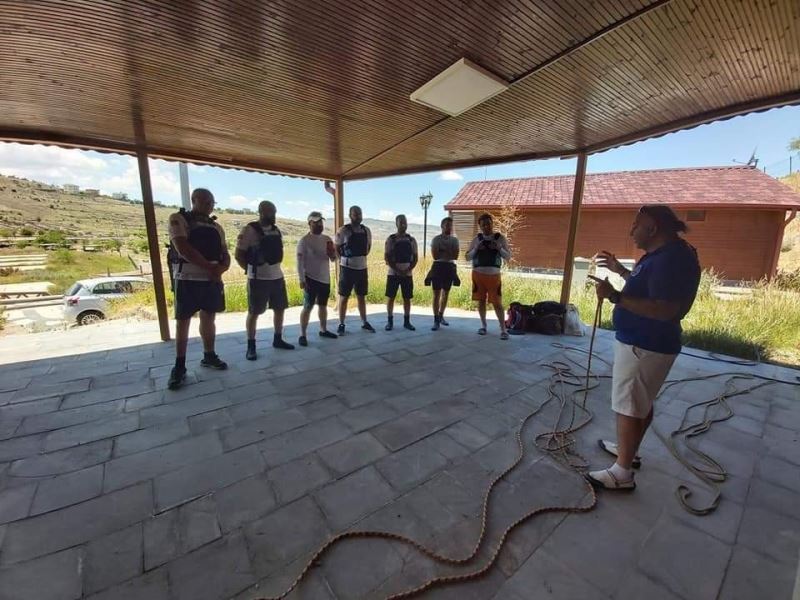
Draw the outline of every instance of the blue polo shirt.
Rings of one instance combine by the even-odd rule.
[[[681,320],[689,311],[695,299],[699,285],[701,271],[698,260],[696,250],[682,238],[668,243],[652,252],[646,254],[640,259],[631,273],[622,291],[625,296],[679,302],[681,306],[680,312],[673,320],[663,321],[639,316],[619,306],[615,307],[613,314],[613,323],[618,341],[647,350],[668,354],[678,354],[681,349]]]

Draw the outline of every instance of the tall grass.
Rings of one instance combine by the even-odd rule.
[[[761,283],[754,288],[752,295],[725,301],[713,295],[712,289],[719,282],[713,273],[704,273],[695,304],[683,322],[685,343],[693,347],[740,357],[773,360],[800,365],[800,294],[779,289],[775,284]],[[559,300],[561,281],[540,280],[507,273],[503,277],[503,297],[506,304],[517,301],[527,304],[545,300]],[[247,310],[246,281],[240,269],[234,266],[227,276],[225,289],[227,310],[233,312]],[[153,291],[149,290],[120,301],[114,308],[113,316],[141,315],[143,306],[151,319],[155,317]],[[385,303],[386,266],[376,259],[370,260],[368,302],[378,304]],[[571,299],[584,322],[591,323],[597,305],[594,290],[592,286],[581,289],[572,289]],[[460,269],[461,286],[452,288],[449,298],[449,306],[469,310],[475,308],[471,296],[471,281],[469,269]],[[414,272],[414,306],[428,306],[432,305],[432,289],[423,284],[431,260],[420,262]],[[290,306],[302,305],[302,293],[293,266],[288,264],[285,272]],[[600,327],[611,330],[611,307],[605,304]],[[168,291],[168,303],[172,306],[172,294]],[[335,305],[335,291],[329,305]]]
[[[53,284],[49,291],[54,294],[63,294],[72,284],[78,280],[105,274],[109,272],[125,272],[131,270],[131,264],[127,258],[115,253],[87,253],[61,249],[48,253],[46,265],[41,269],[25,271],[18,271],[0,278],[0,284],[48,281]]]

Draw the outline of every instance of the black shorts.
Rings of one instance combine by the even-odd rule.
[[[357,296],[366,296],[368,292],[368,276],[367,269],[353,269],[342,265],[340,269],[339,290],[339,295],[348,299],[351,294],[354,290]]]
[[[197,281],[178,279],[174,283],[174,311],[176,320],[187,320],[200,310],[212,313],[225,312],[224,286],[222,282],[210,281]]]
[[[308,309],[312,308],[315,304],[321,306],[327,305],[330,295],[330,283],[323,283],[313,279],[306,277],[305,281],[304,296],[304,307]]]
[[[413,298],[413,277],[407,276],[388,275],[386,285],[386,298],[395,298],[399,288],[401,291],[403,299],[408,300]]]
[[[442,290],[449,291],[453,284],[460,285],[460,281],[457,275],[457,268],[455,263],[449,262],[435,261],[432,266],[425,281],[429,280],[434,291]]]
[[[271,280],[248,279],[247,295],[248,297],[248,312],[252,315],[258,315],[263,314],[268,307],[273,310],[285,310],[288,306],[288,300],[285,281],[282,277],[281,279]]]

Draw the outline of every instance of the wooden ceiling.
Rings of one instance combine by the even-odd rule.
[[[332,179],[351,179],[596,151],[724,117],[800,101],[800,3],[796,0],[457,0],[290,0],[273,2],[177,0],[0,0],[0,139],[45,142],[126,152],[142,147],[156,156]],[[463,56],[500,75],[513,85],[505,92],[455,118],[411,102],[408,94]]]

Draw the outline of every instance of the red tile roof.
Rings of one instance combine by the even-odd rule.
[[[582,206],[595,207],[627,207],[655,203],[661,203],[678,206],[719,207],[744,206],[782,208],[800,208],[800,194],[755,168],[743,166],[612,172],[587,175]],[[548,176],[467,183],[444,209],[489,208],[510,204],[528,208],[541,208],[569,206],[572,201],[574,176]]]

